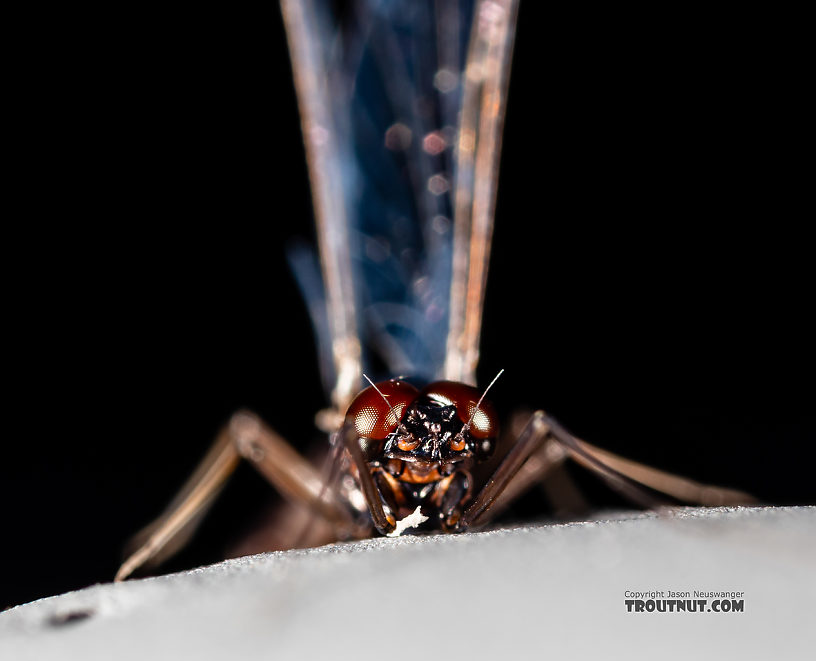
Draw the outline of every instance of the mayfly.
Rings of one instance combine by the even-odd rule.
[[[458,532],[482,526],[528,487],[547,478],[567,457],[576,461],[637,502],[653,504],[655,491],[689,503],[719,504],[751,501],[745,493],[703,485],[622,458],[578,439],[542,411],[534,412],[505,455],[497,451],[498,421],[486,388],[475,387],[481,323],[492,234],[502,130],[519,0],[362,0],[346,3],[323,0],[282,0],[318,230],[319,260],[301,249],[290,258],[312,315],[330,407],[318,416],[318,425],[331,435],[327,470],[317,470],[252,412],[236,412],[165,514],[147,528],[116,576],[119,581],[146,563],[156,563],[182,545],[242,458],[253,464],[284,497],[308,507],[336,539],[400,533],[407,527]]]

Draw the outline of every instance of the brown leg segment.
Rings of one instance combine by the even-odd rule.
[[[232,416],[229,422],[221,431],[209,451],[162,516],[134,537],[137,548],[125,561],[116,574],[115,581],[123,580],[139,567],[149,562],[155,563],[170,556],[185,544],[242,457],[251,462],[281,494],[292,501],[306,505],[338,529],[351,524],[351,518],[345,506],[336,500],[333,494],[323,488],[319,473],[281,437],[250,412],[240,411]]]
[[[350,524],[351,520],[347,509],[342,503],[338,502],[331,490],[324,488],[324,481],[319,471],[308,462],[279,435],[270,428],[256,415],[247,411],[240,411],[231,418],[229,426],[236,448],[243,458],[248,460],[282,495],[294,502],[305,504],[326,520],[341,526]]]
[[[393,516],[387,516],[384,510],[380,492],[376,484],[363,454],[354,424],[347,423],[339,430],[340,440],[347,450],[357,471],[359,482],[367,504],[369,508],[374,525],[381,534],[386,535],[395,530],[396,524]]]
[[[471,505],[466,509],[456,529],[462,531],[482,521],[485,514],[530,457],[534,453],[541,448],[550,430],[545,415],[541,411],[534,413],[515,444],[477,496]]]
[[[632,480],[681,501],[707,506],[744,505],[755,504],[759,501],[747,492],[722,487],[704,484],[648,466],[620,456],[575,438],[575,440],[585,453]],[[587,462],[583,455],[575,454],[572,458],[586,467],[592,468],[591,462]]]
[[[556,516],[566,515],[573,517],[588,510],[589,506],[565,469],[565,461],[570,457],[565,449],[552,438],[548,438],[538,450],[533,453],[493,503],[486,518],[492,519],[536,484],[541,484]]]
[[[644,489],[644,486],[682,501],[709,506],[756,503],[756,499],[744,492],[703,484],[640,464],[584,442],[568,433],[559,423],[541,411],[534,413],[512,449],[504,459],[473,502],[466,510],[458,526],[459,530],[485,523],[497,512],[526,490],[535,480],[542,479],[567,456],[596,473],[612,487],[634,502],[649,507],[666,504]]]
[[[641,488],[645,486],[652,490],[682,501],[700,505],[711,506],[747,504],[753,504],[757,502],[756,498],[744,492],[711,485],[705,485],[686,478],[656,469],[625,458],[589,444],[571,435],[554,419],[548,418],[553,437],[559,442],[575,461],[596,473],[606,481],[609,485],[636,502],[650,506],[665,504]]]

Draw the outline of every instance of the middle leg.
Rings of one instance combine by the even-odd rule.
[[[669,504],[651,492],[658,492],[678,500],[706,506],[715,506],[727,504],[752,504],[757,500],[745,492],[700,483],[638,463],[589,444],[571,435],[556,420],[538,410],[531,418],[511,450],[462,516],[457,529],[462,530],[483,524],[535,482],[543,478],[568,456],[603,479],[611,487],[629,499],[643,506],[652,507]]]

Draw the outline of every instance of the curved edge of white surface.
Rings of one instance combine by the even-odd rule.
[[[19,606],[0,614],[0,659],[167,659],[374,658],[563,659],[807,658],[816,640],[811,628],[816,590],[816,507],[682,508],[655,512],[615,515],[591,521],[557,525],[544,524],[457,535],[412,536],[337,544],[310,550],[259,554],[167,576],[96,586]],[[742,612],[712,612],[711,606],[714,592],[741,594]],[[706,604],[692,612],[668,612],[668,601],[698,601],[705,592]],[[644,604],[652,592],[652,611],[636,612],[636,592]]]

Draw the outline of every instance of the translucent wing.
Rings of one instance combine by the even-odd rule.
[[[358,388],[362,368],[376,376],[411,375],[423,381],[441,377],[474,382],[490,240],[501,131],[516,10],[516,1],[468,1],[364,0],[354,3],[281,1],[289,39],[314,198],[324,290],[320,289],[316,261],[300,250],[291,259],[311,308],[325,360],[324,379],[333,389],[333,404],[342,411]]]
[[[501,141],[518,4],[516,0],[480,2],[473,27],[464,79],[464,94],[457,148],[457,170],[455,200],[455,233],[454,264],[450,302],[450,322],[444,371],[445,378],[475,384],[475,371],[479,356],[478,349],[494,215]]]
[[[323,267],[324,295],[314,283],[319,282],[309,270],[307,260],[296,258],[293,263],[299,266],[299,279],[304,292],[311,298],[310,305],[320,341],[322,355],[331,355],[331,376],[324,374],[324,380],[333,379],[332,402],[338,410],[347,405],[359,384],[361,365],[354,297],[347,294],[354,291],[350,253],[350,230],[347,220],[347,193],[349,185],[342,179],[350,174],[343,164],[348,158],[341,136],[348,120],[341,104],[331,105],[332,84],[343,83],[342,72],[330,76],[329,61],[335,40],[329,40],[328,15],[311,1],[282,0],[281,4],[288,37],[311,183]],[[323,307],[313,300],[318,297],[325,298],[325,317],[314,313]]]

